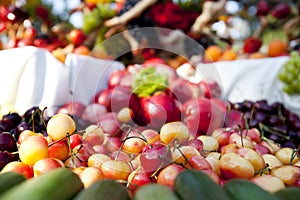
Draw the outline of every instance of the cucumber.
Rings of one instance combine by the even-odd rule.
[[[206,174],[200,171],[192,170],[193,169],[189,169],[184,171],[183,171],[179,174],[175,180],[174,190],[182,200],[200,199],[211,200],[229,200],[229,199],[226,194],[222,189],[220,185],[219,185],[215,182]]]
[[[0,194],[1,194],[11,188],[26,180],[26,177],[23,175],[19,173],[15,172],[2,172],[4,173],[0,173]]]
[[[247,200],[254,200],[252,199],[259,200],[279,200],[281,199],[266,191],[259,186],[252,182],[246,179],[233,179],[226,182],[223,186],[224,190],[231,200],[242,200],[240,199]]]
[[[0,200],[57,200],[55,199],[64,200],[68,200],[73,198],[79,191],[83,189],[83,184],[78,175],[73,172],[69,169],[65,168],[59,168],[37,177],[29,179],[19,184],[0,195]]]
[[[171,189],[166,186],[157,184],[155,183],[151,183],[153,184],[148,184],[140,187],[136,192],[134,195],[133,200],[179,200],[179,199],[176,195]]]
[[[125,186],[122,185],[114,180],[108,179],[104,179],[96,182],[86,189],[78,193],[74,199],[75,200],[96,200],[94,199],[101,200],[108,200],[106,199],[113,200],[129,200],[129,195]]]
[[[285,188],[274,193],[274,195],[282,199],[283,200],[299,200],[300,194],[300,188],[298,187],[290,186],[286,188]]]

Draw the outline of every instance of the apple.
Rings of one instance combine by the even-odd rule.
[[[218,106],[217,106],[210,100],[206,98],[199,97],[190,100],[184,103],[182,107],[183,116],[183,120],[186,124],[190,131],[193,137],[195,138],[200,135],[205,134],[211,134],[215,129],[219,128],[223,125],[224,121],[224,115]]]
[[[179,100],[182,104],[183,103],[190,99],[202,96],[202,91],[197,84],[191,82],[182,78],[178,78],[170,85],[170,89],[175,98]]]
[[[149,97],[141,97],[140,100],[141,110],[142,112],[140,117],[138,117],[138,121],[136,121],[138,125],[146,126],[148,128],[158,130],[162,127],[162,125],[169,122],[180,121],[181,117],[181,110],[177,100],[174,98],[169,96],[167,93],[163,92],[159,92]]]

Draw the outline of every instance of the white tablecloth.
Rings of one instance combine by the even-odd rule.
[[[113,70],[120,69],[124,69],[124,65],[115,61],[95,59],[91,57],[72,54],[67,55],[65,64],[61,63],[49,52],[43,49],[28,46],[24,47],[0,51],[0,104],[3,109],[7,106],[13,105],[15,111],[22,113],[33,106],[47,107],[47,114],[52,115],[59,106],[68,101],[75,100],[87,105],[94,94],[101,89],[107,87],[107,77]]]
[[[290,58],[287,56],[283,56],[281,57],[257,59],[245,59],[241,60],[217,62],[209,64],[198,64],[196,76],[199,78],[204,77],[208,79],[214,79],[219,83],[223,90],[223,98],[233,102],[240,102],[244,100],[249,100],[253,101],[265,99],[270,103],[272,103],[276,101],[281,102],[288,108],[299,115],[300,115],[300,95],[289,95],[283,92],[282,89],[283,83],[278,79],[277,74],[284,64]]]

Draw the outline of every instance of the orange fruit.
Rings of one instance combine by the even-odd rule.
[[[74,48],[73,53],[81,55],[89,55],[90,54],[90,50],[87,46],[81,45],[79,46]]]
[[[287,53],[288,49],[288,44],[285,42],[281,40],[277,39],[272,41],[271,41],[268,46],[268,53],[267,53],[269,57],[274,57],[282,55],[286,53]]]
[[[266,58],[266,55],[260,52],[256,52],[249,55],[250,60],[251,59],[257,59],[262,58]]]
[[[222,55],[223,51],[222,50],[219,46],[215,45],[211,45],[213,46],[209,46],[205,51],[204,58],[205,60],[213,62],[218,61],[218,60]]]
[[[222,55],[219,59],[220,60],[227,61],[236,60],[238,56],[236,52],[235,51],[231,49],[228,49],[224,51]]]

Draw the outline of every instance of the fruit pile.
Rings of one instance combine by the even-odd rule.
[[[274,135],[253,125],[255,121],[266,126],[265,122],[277,117],[281,120],[281,115],[294,116],[292,112],[278,105],[278,110],[273,111],[275,104],[267,111],[267,102],[256,103],[233,104],[220,99],[221,90],[217,83],[207,83],[203,81],[196,84],[179,77],[174,69],[164,64],[162,60],[156,59],[156,62],[147,62],[142,65],[132,65],[123,70],[116,71],[108,78],[108,88],[97,92],[89,105],[84,105],[79,102],[68,102],[59,108],[54,116],[45,117],[44,112],[37,107],[31,108],[23,116],[13,113],[6,114],[1,121],[2,132],[0,136],[1,155],[5,155],[9,159],[1,159],[1,175],[8,172],[18,172],[29,179],[0,195],[0,199],[15,199],[19,195],[37,196],[45,194],[37,188],[54,190],[53,194],[62,195],[60,191],[71,196],[61,198],[86,198],[96,194],[103,194],[104,188],[114,183],[105,186],[104,180],[112,180],[122,184],[113,187],[119,188],[117,193],[126,194],[123,198],[142,199],[150,189],[172,199],[191,199],[194,194],[215,198],[219,192],[206,193],[209,191],[220,191],[224,199],[243,194],[231,192],[237,188],[243,191],[248,189],[262,195],[270,196],[288,188],[300,187],[299,136],[293,136],[293,146],[283,144],[281,140],[273,140]],[[299,118],[286,120],[284,125],[290,127],[292,122],[298,124]],[[261,120],[261,114],[266,114],[267,120]],[[239,183],[239,179],[243,179],[247,182]],[[248,110],[239,108],[249,106]],[[56,188],[65,187],[64,191]],[[61,181],[61,185],[54,181]],[[116,195],[117,191],[110,191]],[[189,189],[195,190],[189,193]]]

